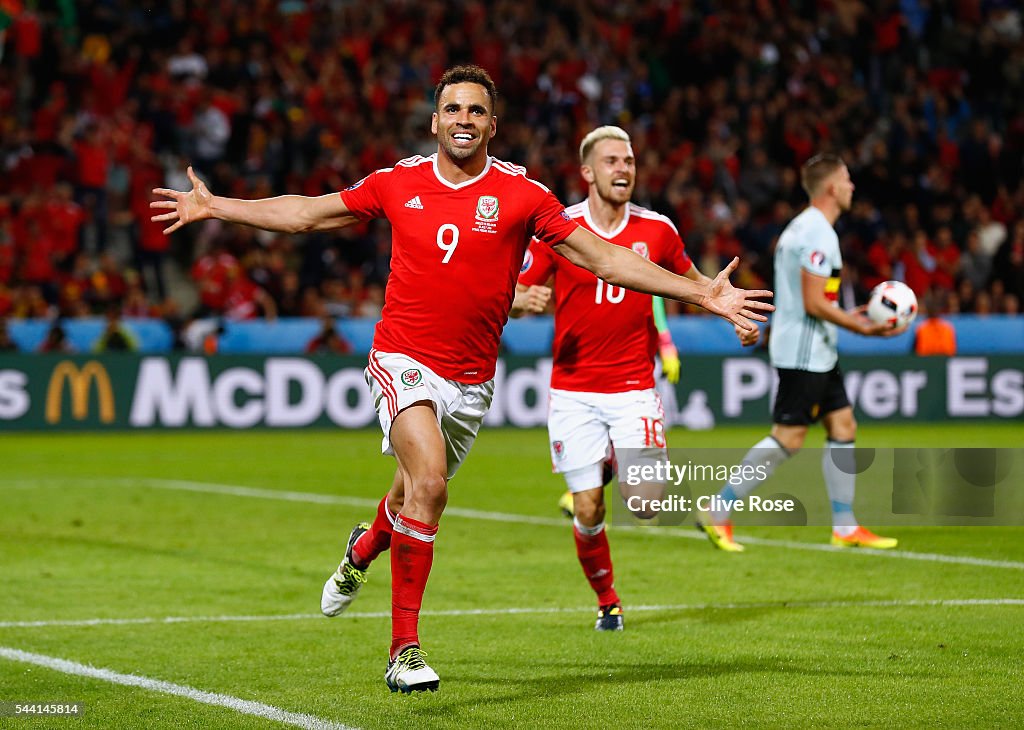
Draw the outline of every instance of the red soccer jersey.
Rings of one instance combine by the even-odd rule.
[[[564,241],[577,227],[548,188],[528,178],[524,168],[489,157],[481,175],[458,185],[445,181],[436,169],[436,154],[428,157],[416,156],[400,161],[392,168],[378,170],[340,194],[347,208],[360,219],[387,218],[392,225],[392,260],[382,317],[375,330],[374,347],[382,351],[402,353],[419,361],[443,377],[472,385],[493,378],[501,333],[514,295],[515,283],[531,236],[543,242],[538,248]]]
[[[615,393],[654,387],[653,358],[657,348],[657,332],[654,324],[651,296],[607,284],[588,271],[574,265],[544,246],[531,246],[518,281],[525,285],[543,284],[554,274],[555,326],[551,387],[571,391]],[[693,265],[674,226],[666,217],[630,203],[623,221],[616,230],[604,232],[591,221],[587,201],[566,209],[570,217],[612,243],[625,247],[678,274],[685,274]]]

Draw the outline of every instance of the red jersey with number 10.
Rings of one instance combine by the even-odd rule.
[[[533,245],[528,252],[518,281],[525,286],[543,284],[554,275],[555,323],[551,388],[582,392],[615,393],[654,387],[653,359],[657,349],[657,332],[654,324],[651,296],[607,284],[588,271],[551,252],[547,246]],[[676,228],[666,217],[633,204],[628,204],[624,219],[616,230],[605,233],[592,222],[586,200],[567,209],[570,217],[612,243],[628,248],[667,269],[682,276],[692,267]]]
[[[440,177],[435,155],[403,159],[392,168],[378,170],[339,194],[348,209],[360,219],[387,218],[392,225],[392,257],[381,320],[375,329],[374,348],[404,354],[421,362],[442,377],[470,384],[483,383],[494,376],[501,333],[513,300],[515,285],[531,236],[540,240],[539,249],[565,240],[577,227],[555,196],[544,186],[526,177],[526,169],[489,157],[481,175],[456,185]]]

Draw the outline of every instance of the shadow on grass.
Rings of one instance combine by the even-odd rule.
[[[552,700],[582,692],[594,692],[596,687],[620,688],[624,686],[677,680],[717,678],[745,674],[772,674],[820,678],[825,681],[854,676],[879,677],[879,671],[857,671],[846,667],[828,670],[802,663],[794,659],[751,657],[719,662],[702,661],[698,657],[688,661],[591,663],[582,664],[566,660],[505,662],[507,674],[515,676],[530,673],[537,675],[529,679],[487,676],[487,672],[493,670],[493,664],[464,663],[460,668],[452,667],[445,672],[445,681],[469,687],[491,688],[483,692],[469,692],[471,696],[441,703],[431,708],[419,708],[426,714],[443,714],[460,707],[499,706],[507,705],[515,707],[525,702],[536,702],[539,698]],[[901,669],[900,674],[903,679],[915,676]]]

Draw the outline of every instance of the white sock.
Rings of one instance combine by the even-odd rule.
[[[575,529],[582,535],[590,537],[600,534],[605,528],[605,524],[603,521],[591,527],[583,525],[578,519],[574,517],[573,522]]]
[[[746,496],[752,492],[772,474],[777,466],[789,458],[789,454],[773,436],[767,436],[752,447],[743,458],[741,464],[745,466],[753,466],[754,470],[744,469],[746,473],[756,474],[765,473],[765,478],[756,477],[744,478],[737,477],[736,483],[726,483],[719,493],[721,500],[718,504],[719,508],[712,511],[712,517],[715,522],[723,522],[729,518],[730,510],[725,508],[721,507],[722,502],[731,503]]]
[[[852,509],[855,492],[856,469],[854,441],[842,442],[827,440],[822,459],[822,469],[830,501],[833,519],[833,531],[838,535],[844,537],[854,532],[858,524]]]

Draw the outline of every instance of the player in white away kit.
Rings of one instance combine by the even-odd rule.
[[[384,434],[383,452],[394,455],[399,468],[372,524],[362,523],[351,532],[343,561],[323,587],[320,610],[329,617],[344,612],[364,582],[370,561],[391,547],[392,589],[392,643],[384,681],[393,692],[436,690],[439,676],[426,664],[418,635],[418,618],[433,556],[433,545],[447,498],[447,484],[467,455],[491,400],[500,335],[508,314],[527,244],[532,237],[614,284],[694,302],[748,329],[772,306],[751,298],[771,294],[734,289],[727,281],[736,261],[704,287],[669,272],[576,226],[550,191],[527,177],[523,168],[489,157],[486,144],[496,131],[494,84],[486,72],[475,65],[448,69],[437,86],[431,129],[439,144],[436,155],[413,157],[371,174],[343,192],[313,198],[289,195],[252,201],[214,197],[189,168],[192,191],[154,190],[166,199],[150,205],[170,211],[153,219],[171,222],[166,233],[192,221],[212,218],[290,233],[331,230],[375,218],[388,218],[392,227],[392,270],[366,373]]]
[[[837,352],[837,325],[866,336],[889,336],[901,333],[886,324],[874,324],[860,313],[863,308],[847,312],[838,307],[842,258],[834,225],[839,216],[850,208],[854,187],[845,163],[836,155],[824,154],[812,158],[801,168],[802,183],[811,205],[794,218],[782,232],[775,251],[775,279],[777,309],[772,319],[769,346],[771,361],[779,376],[771,434],[754,445],[742,462],[755,468],[744,473],[771,475],[777,466],[802,448],[809,425],[821,419],[827,434],[822,467],[832,511],[832,545],[843,547],[894,548],[897,539],[877,536],[857,523],[853,510],[855,488],[854,449],[856,422],[845,389]],[[717,548],[740,553],[744,547],[734,540],[728,510],[721,510],[698,516],[698,525]],[[721,488],[719,504],[746,497],[764,481],[755,477]]]
[[[651,296],[611,285],[540,245],[532,245],[519,278],[520,290],[536,289],[553,278],[555,298],[555,326],[548,424],[553,470],[562,474],[571,493],[576,554],[599,603],[596,630],[621,630],[624,626],[622,604],[614,586],[613,568],[605,528],[604,486],[610,479],[607,466],[614,452],[624,470],[624,455],[650,462],[667,460],[664,415],[653,377],[654,355],[660,349]],[[615,126],[603,126],[586,135],[580,147],[581,174],[589,185],[588,199],[566,209],[572,219],[607,240],[703,285],[711,281],[693,266],[676,229],[668,218],[629,202],[637,179],[635,158],[627,132]],[[659,498],[663,491],[662,483],[637,486],[638,497]]]

